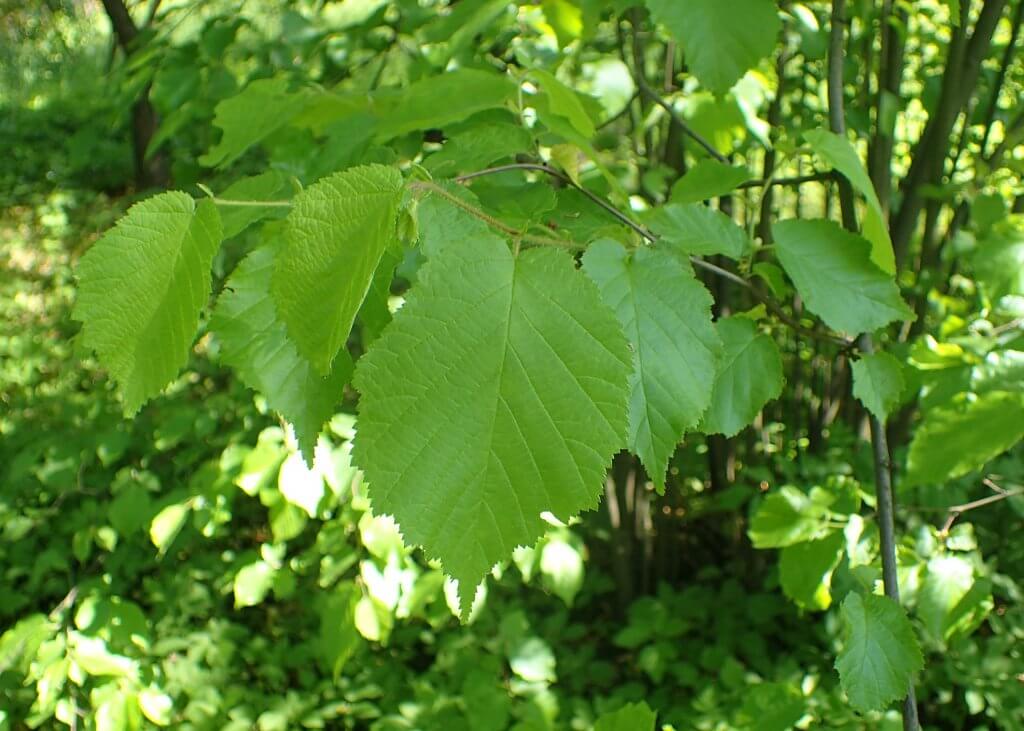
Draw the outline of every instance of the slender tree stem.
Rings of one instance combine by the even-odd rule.
[[[879,526],[884,593],[898,604],[900,600],[896,555],[893,490],[889,448],[884,425],[878,417],[868,412],[876,489],[876,507]],[[844,30],[845,0],[833,0],[830,33],[830,51],[828,61],[828,92],[830,125],[833,132],[840,135],[845,134],[845,113],[843,97]],[[904,731],[916,731],[920,728],[914,687],[911,681],[902,709]],[[851,188],[848,195],[843,195],[841,186],[840,197],[844,226],[856,233],[857,228]],[[871,333],[864,333],[858,340],[861,350],[869,355],[875,350]],[[846,183],[849,189],[849,182],[844,179],[839,184]]]

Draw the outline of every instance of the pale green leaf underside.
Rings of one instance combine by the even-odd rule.
[[[429,556],[440,558],[446,572],[458,582],[464,615],[476,586],[495,563],[510,556],[517,545],[532,545],[544,531],[543,510],[564,520],[597,504],[612,455],[625,444],[630,358],[627,342],[614,316],[601,301],[597,288],[576,269],[569,254],[551,249],[531,249],[514,258],[504,241],[491,234],[455,242],[445,247],[420,270],[418,282],[397,316],[358,364],[354,381],[362,396],[353,457],[367,475],[369,496],[376,514],[393,514],[410,545],[422,545]]]
[[[896,270],[893,247],[884,218],[882,208],[871,180],[853,144],[846,138],[825,130],[813,130],[805,133],[804,137],[816,154],[847,178],[854,188],[864,196],[867,202],[867,207],[862,225],[862,233],[872,244],[871,259],[883,272],[894,274]]]
[[[326,178],[298,194],[286,222],[285,247],[277,256],[272,283],[273,299],[293,341],[301,355],[310,361],[321,375],[330,374],[332,361],[345,343],[384,251],[395,238],[396,217],[403,182],[398,170],[380,165],[368,165],[349,169]]]
[[[884,422],[892,411],[899,405],[901,395],[905,387],[901,365],[891,354],[880,352],[863,356],[852,364],[853,378],[853,393],[878,419]]]
[[[883,272],[870,259],[871,245],[866,239],[844,230],[834,222],[826,220],[788,220],[774,225],[773,230],[778,257],[809,309],[835,330],[851,334],[872,332],[892,322],[913,318],[913,313],[902,299],[893,277]]]
[[[707,159],[699,162],[671,187],[670,202],[678,204],[697,203],[715,197],[723,196],[735,190],[737,186],[754,178],[746,167],[729,165],[713,159]]]
[[[710,404],[701,428],[707,434],[721,433],[727,436],[733,436],[753,421],[766,403],[778,397],[783,387],[783,370],[781,356],[775,343],[770,336],[759,333],[754,322],[742,316],[720,319],[715,325],[724,347],[724,354],[715,380]]]
[[[681,204],[670,203],[650,210],[643,215],[643,220],[653,232],[685,254],[702,256],[721,254],[737,260],[753,247],[747,234],[725,214],[700,203]]]
[[[887,597],[870,594],[864,596],[852,591],[842,603],[842,615],[845,632],[844,645],[837,658],[835,666],[839,673],[841,683],[852,705],[862,712],[880,710],[892,702],[904,697],[908,692],[912,675],[923,668],[923,658],[912,626],[903,609]]]
[[[711,321],[711,296],[695,277],[689,267],[675,253],[658,248],[641,248],[630,255],[620,243],[605,239],[591,245],[583,258],[583,270],[600,287],[602,299],[616,314],[633,346],[634,369],[630,379],[629,446],[641,459],[649,474],[658,486],[663,486],[668,463],[685,431],[696,426],[710,401],[711,388],[722,347]]]
[[[157,394],[186,366],[201,312],[210,294],[210,270],[213,257],[221,241],[221,225],[214,203],[205,200],[198,203],[183,192],[165,192],[132,206],[124,217],[87,252],[76,269],[80,284],[73,317],[83,323],[82,342],[97,353],[101,363],[119,384],[126,414],[134,414],[145,401]]]
[[[915,433],[908,455],[907,484],[912,485],[928,483],[939,484],[980,468],[987,462],[1013,446],[1024,437],[1024,393],[992,391],[978,397],[961,408],[936,408],[928,411]]]
[[[781,25],[774,0],[685,0],[646,0],[647,5],[656,21],[664,25],[682,45],[687,63],[703,86],[718,95],[724,94],[750,69],[774,50]]]
[[[352,361],[343,349],[334,362],[331,374],[325,378],[320,376],[306,359],[301,358],[294,344],[288,339],[285,326],[277,316],[269,290],[276,252],[280,249],[279,245],[267,244],[253,251],[236,268],[219,299],[209,325],[221,342],[223,361],[234,368],[246,384],[266,397],[269,405],[293,425],[300,448],[307,461],[311,461],[316,440],[324,423],[334,414],[352,370]]]

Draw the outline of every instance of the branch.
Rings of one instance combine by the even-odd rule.
[[[666,111],[674,124],[699,145],[712,157],[721,162],[728,163],[727,158],[702,136],[690,127],[678,114],[675,110],[647,81],[644,73],[642,56],[636,41],[639,23],[635,9],[630,16],[630,21],[633,39],[633,64],[632,73],[637,87],[641,95]]]
[[[879,526],[883,581],[886,596],[898,604],[900,600],[896,555],[892,475],[890,469],[890,452],[884,425],[880,419],[868,411],[876,491],[876,507]],[[833,0],[830,33],[830,50],[828,60],[828,93],[830,126],[835,134],[845,134],[845,113],[843,97],[844,32],[845,0]],[[840,181],[840,201],[844,226],[855,233],[857,228],[852,189],[845,179]],[[902,714],[904,731],[916,731],[920,728],[914,687],[912,682],[903,703]],[[874,344],[870,333],[865,333],[859,339],[860,348],[869,355],[874,351]],[[847,182],[848,195],[843,194],[842,182]]]
[[[1024,494],[1024,488],[1016,488],[1012,490],[1005,490],[986,478],[985,483],[997,490],[996,494],[966,503],[949,507],[948,516],[940,531],[940,535],[944,537],[948,535],[949,531],[956,520],[964,513],[972,510],[999,502],[1003,500]]]
[[[689,256],[691,263],[695,266],[710,272],[749,291],[753,297],[781,321],[796,331],[810,338],[839,345],[844,351],[854,348],[854,341],[829,333],[823,333],[806,328],[793,318],[786,314],[781,306],[756,287],[748,280],[735,273],[695,256]],[[557,170],[541,163],[512,163],[472,172],[455,178],[456,182],[464,183],[479,177],[517,170],[541,172],[564,182],[579,191],[596,204],[634,231],[650,244],[658,240],[657,235],[633,221],[624,213],[604,199],[579,185]],[[459,201],[455,204],[464,207],[468,205],[445,192],[447,200]],[[808,177],[816,179],[820,175],[832,176],[832,172]],[[764,180],[751,182],[764,184]]]

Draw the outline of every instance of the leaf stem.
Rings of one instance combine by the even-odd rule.
[[[459,198],[433,182],[419,180],[411,182],[409,186],[412,190],[423,191],[438,195],[450,203],[479,219],[513,239],[527,245],[543,245],[575,250],[581,250],[586,247],[569,240],[526,234],[506,225],[497,219],[469,203]]]
[[[260,207],[291,207],[293,202],[285,200],[269,201],[247,200],[239,200],[223,199],[215,197],[210,198],[216,205],[223,206]]]

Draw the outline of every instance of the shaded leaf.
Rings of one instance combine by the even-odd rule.
[[[583,269],[600,288],[602,298],[615,312],[633,347],[634,368],[630,379],[629,448],[639,455],[656,485],[663,489],[668,462],[686,430],[695,427],[710,403],[711,389],[722,346],[711,320],[712,297],[694,275],[688,264],[673,253],[657,247],[640,248],[631,254],[617,242],[605,239],[591,244],[583,258]]]
[[[841,683],[853,707],[863,712],[880,710],[890,703],[906,696],[910,686],[912,675],[923,668],[923,657],[911,624],[902,608],[887,597],[870,594],[864,596],[852,591],[843,602],[841,610],[844,628],[844,643],[835,663]]]
[[[719,319],[715,326],[725,349],[714,383],[710,404],[701,428],[707,434],[720,433],[733,436],[754,420],[766,403],[778,397],[782,390],[784,380],[781,356],[773,339],[759,332],[755,323],[744,316]]]

